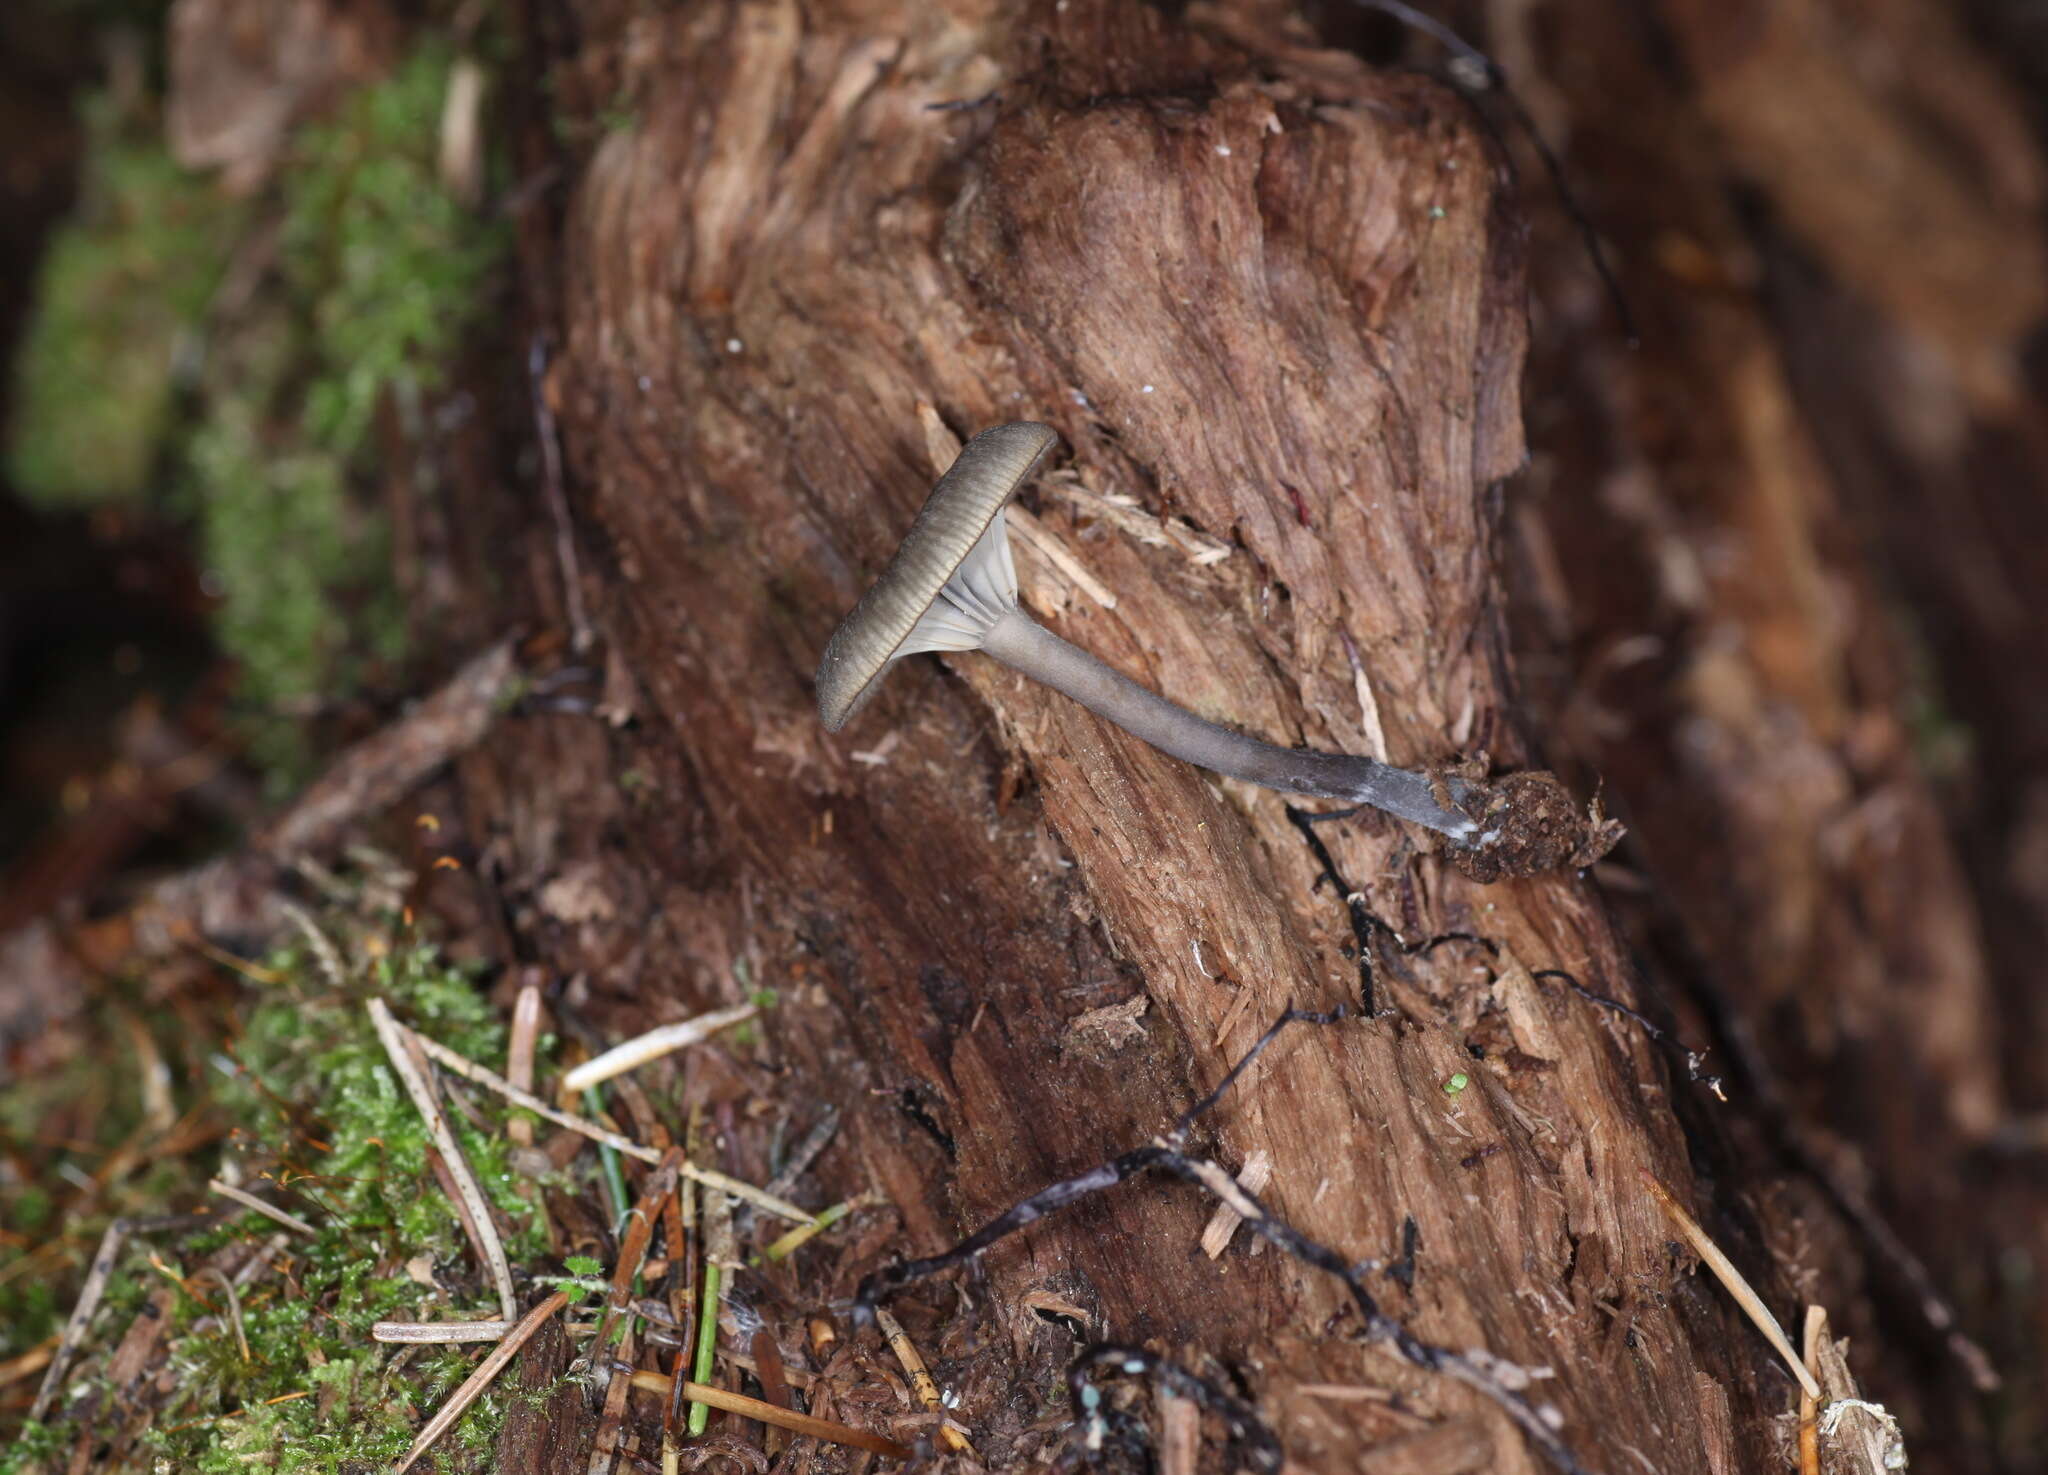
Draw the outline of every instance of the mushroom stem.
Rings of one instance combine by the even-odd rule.
[[[1469,816],[1439,805],[1429,777],[1363,757],[1280,747],[1207,721],[1138,684],[1042,626],[1014,607],[996,618],[980,644],[985,654],[1057,690],[1163,752],[1218,773],[1271,789],[1367,804],[1470,845],[1478,842],[1478,827]],[[1462,780],[1450,779],[1448,792],[1461,803],[1470,791]]]

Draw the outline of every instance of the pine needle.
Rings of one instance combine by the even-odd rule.
[[[1819,1383],[1794,1351],[1779,1322],[1741,1273],[1662,1183],[1646,1169],[1638,1169],[1660,1208],[1780,1355],[1807,1396],[1817,1401],[1820,1397]]]
[[[583,1117],[557,1109],[543,1099],[517,1087],[499,1075],[418,1032],[409,1032],[427,1055],[437,1063],[556,1124],[649,1164],[659,1164],[663,1153]],[[686,1163],[682,1176],[746,1201],[763,1210],[797,1224],[809,1224],[815,1216],[811,1212],[757,1186],[713,1170]]]
[[[318,1235],[316,1229],[304,1220],[257,1196],[219,1179],[211,1179],[207,1185],[209,1190],[268,1217],[294,1231],[310,1237]]]
[[[392,1475],[403,1475],[461,1416],[484,1391],[542,1324],[568,1304],[569,1295],[558,1290],[527,1314],[486,1357],[423,1428],[405,1457],[393,1470]]]
[[[819,1439],[862,1449],[904,1461],[912,1456],[912,1450],[881,1435],[804,1414],[714,1386],[685,1381],[682,1394],[690,1401]],[[656,1371],[638,1370],[631,1375],[633,1387],[667,1396],[672,1390],[673,1379]]]
[[[577,1094],[636,1067],[705,1039],[717,1031],[753,1017],[760,1011],[754,1003],[746,1003],[702,1014],[691,1019],[664,1025],[627,1041],[572,1069],[563,1079],[563,1089]]]
[[[517,1304],[510,1269],[491,1210],[441,1109],[426,1074],[407,1045],[418,1038],[396,1019],[382,999],[371,999],[368,1004],[370,1016],[394,1068],[424,1120],[457,1189],[459,1200],[468,1210],[469,1224],[498,1295],[504,1322],[514,1321]]]

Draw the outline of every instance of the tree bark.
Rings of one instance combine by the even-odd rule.
[[[1148,1140],[1208,1090],[1285,1005],[1356,1003],[1369,962],[1381,1015],[1284,1035],[1212,1115],[1199,1146],[1231,1167],[1265,1152],[1274,1212],[1352,1260],[1395,1257],[1411,1217],[1421,1245],[1412,1290],[1385,1281],[1386,1308],[1427,1340],[1552,1370],[1534,1388],[1589,1469],[1781,1469],[1797,1390],[1754,1332],[1679,1251],[1639,1174],[1672,1184],[1794,1325],[1800,1300],[1825,1302],[1882,1397],[1976,1468],[2039,1468],[1984,1415],[1845,1209],[1896,1212],[1942,1282],[2013,1235],[1939,1233],[1965,1202],[1947,1163],[1985,1143],[2011,1110],[1969,871],[1901,720],[1905,643],[1880,613],[1887,562],[1855,530],[1897,528],[1983,441],[2028,443],[2016,320],[2038,317],[2035,147],[1989,70],[1931,6],[1889,0],[1870,28],[1951,83],[1888,91],[1849,70],[1818,0],[1739,24],[1719,8],[1558,6],[1543,37],[1525,6],[1490,6],[1495,44],[1615,243],[1646,347],[1632,356],[1565,224],[1467,98],[1426,76],[1374,68],[1280,7],[1069,0],[1027,7],[743,0],[660,11],[594,1],[529,13],[527,44],[561,115],[591,129],[562,149],[560,238],[528,219],[527,287],[560,351],[548,376],[615,710],[639,720],[613,733],[567,718],[521,724],[463,762],[462,783],[525,933],[620,1023],[769,983],[790,1087],[847,1112],[828,1177],[888,1196],[904,1227],[872,1260],[937,1251],[1033,1190]],[[1025,502],[1090,580],[1023,546],[1026,603],[1054,631],[1193,710],[1261,736],[1433,766],[1485,749],[1497,765],[1601,773],[1639,840],[1607,874],[1476,885],[1371,813],[1317,831],[1366,914],[1370,948],[1278,795],[1211,779],[977,656],[912,661],[838,738],[819,728],[809,685],[824,638],[888,556],[934,477],[928,416],[958,435],[1025,417],[1054,425],[1069,451]],[[1020,1460],[1044,1389],[1076,1347],[1037,1292],[1084,1310],[1090,1332],[1231,1368],[1303,1469],[1514,1470],[1541,1462],[1491,1403],[1351,1338],[1341,1286],[1245,1239],[1213,1264],[1196,1245],[1212,1204],[1183,1183],[1145,1178],[1031,1227],[926,1297],[956,1316],[939,1353],[988,1462]],[[1764,1035],[1726,1108],[1552,969],[1698,1038],[1744,1021]],[[1933,381],[1947,420],[1910,429],[1926,462],[1887,480],[1868,405]],[[1891,355],[1866,382],[1829,373],[1828,311],[1846,311]],[[1522,406],[1530,240],[1539,305],[1531,462]],[[548,532],[523,543],[543,610],[561,598]],[[1944,145],[2006,172],[1953,179],[1919,129],[1932,114]],[[604,902],[551,911],[541,883],[573,868]],[[1999,1180],[2041,1253],[2039,1191]],[[1928,554],[1922,578],[1943,595],[1969,577]],[[1327,1397],[1329,1384],[1394,1390],[1395,1402]],[[2013,1346],[2040,1347],[2037,1291]],[[1989,277],[2014,285],[2002,312],[1973,288]],[[1903,173],[1868,178],[1871,139]],[[1998,1288],[1964,1283],[1967,1322]]]

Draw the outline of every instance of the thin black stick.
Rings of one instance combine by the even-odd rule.
[[[1383,1312],[1364,1282],[1363,1271],[1344,1260],[1337,1252],[1312,1240],[1273,1215],[1216,1163],[1167,1151],[1159,1160],[1159,1165],[1209,1190],[1241,1216],[1247,1226],[1296,1258],[1341,1280],[1351,1293],[1369,1339],[1387,1343],[1406,1360],[1423,1369],[1456,1378],[1493,1400],[1565,1475],[1585,1475],[1584,1468],[1558,1436],[1548,1419],[1522,1392],[1531,1374],[1482,1352],[1461,1353],[1422,1340]]]
[[[1370,911],[1359,893],[1352,891],[1336,867],[1332,855],[1313,827],[1317,824],[1350,817],[1366,806],[1313,814],[1287,806],[1286,813],[1324,869],[1316,884],[1327,878],[1345,899],[1360,960],[1361,996],[1366,1013],[1372,1014],[1374,973],[1370,958],[1374,930],[1386,936],[1403,956],[1425,956],[1440,947],[1455,942],[1477,947],[1498,958],[1499,944],[1470,932],[1449,932],[1411,945]],[[1689,1080],[1703,1084],[1725,1102],[1722,1078],[1702,1072],[1706,1052],[1691,1050],[1635,1009],[1586,988],[1565,970],[1548,969],[1532,972],[1534,979],[1559,978],[1585,999],[1622,1014],[1638,1025],[1652,1041],[1684,1066]],[[1218,1089],[1217,1095],[1234,1079],[1234,1072]],[[1253,1047],[1253,1054],[1263,1047],[1270,1035]],[[1203,1107],[1214,1103],[1214,1094]]]
[[[1560,979],[1581,996],[1594,1003],[1625,1016],[1641,1028],[1650,1039],[1685,1066],[1689,1080],[1705,1084],[1719,1099],[1726,1101],[1721,1077],[1703,1074],[1701,1068],[1706,1052],[1691,1050],[1632,1007],[1586,988],[1569,972],[1557,968],[1533,971],[1531,977],[1539,981],[1548,978]]]
[[[1416,1262],[1420,1236],[1418,1223],[1412,1214],[1405,1218],[1402,1233],[1402,1248],[1400,1256],[1388,1267],[1385,1274],[1412,1295],[1416,1273]]]
[[[1302,836],[1322,869],[1315,886],[1327,879],[1345,902],[1358,956],[1361,1008],[1366,1015],[1375,1016],[1374,932],[1385,935],[1403,956],[1426,955],[1438,947],[1455,941],[1483,948],[1490,955],[1498,955],[1498,945],[1473,933],[1451,932],[1411,945],[1395,929],[1375,916],[1365,903],[1361,893],[1353,889],[1338,869],[1331,853],[1314,828],[1318,824],[1346,819],[1371,806],[1360,805],[1338,810],[1314,813],[1286,806],[1285,813]]]
[[[1177,1147],[1183,1144],[1194,1122],[1214,1107],[1245,1071],[1288,1024],[1295,1022],[1330,1024],[1353,1016],[1354,1011],[1342,1006],[1327,1012],[1298,1010],[1290,1004],[1276,1020],[1230,1069],[1212,1092],[1181,1116],[1166,1140]]]
[[[985,1249],[1034,1222],[1089,1195],[1111,1187],[1162,1161],[1171,1151],[1158,1145],[1134,1150],[1075,1177],[1053,1184],[1017,1203],[969,1237],[938,1255],[894,1263],[865,1276],[857,1290],[853,1313],[856,1324],[865,1325],[873,1321],[873,1308],[878,1302],[908,1284],[976,1258]]]
[[[1423,1341],[1384,1312],[1364,1282],[1365,1271],[1273,1215],[1221,1165],[1180,1152],[1180,1142],[1195,1116],[1215,1103],[1221,1088],[1178,1122],[1173,1133],[1027,1197],[946,1252],[885,1267],[861,1281],[853,1310],[857,1323],[872,1323],[877,1301],[910,1283],[972,1260],[991,1245],[1079,1199],[1112,1187],[1149,1168],[1160,1167],[1205,1189],[1237,1213],[1250,1229],[1296,1258],[1341,1280],[1350,1292],[1368,1338],[1386,1343],[1415,1366],[1458,1379],[1495,1402],[1564,1475],[1584,1475],[1584,1468],[1558,1436],[1546,1415],[1523,1395],[1530,1374],[1481,1352],[1461,1353]],[[1288,1009],[1252,1048],[1255,1055],[1288,1023],[1342,1018]],[[1225,1086],[1237,1079],[1247,1061],[1241,1061],[1226,1075]]]
[[[1368,1018],[1377,1014],[1372,934],[1374,928],[1381,925],[1341,874],[1331,853],[1314,827],[1317,823],[1350,817],[1366,806],[1314,814],[1287,805],[1284,810],[1290,822],[1300,832],[1322,870],[1315,885],[1327,879],[1345,902],[1356,949],[1359,980],[1360,1008]]]

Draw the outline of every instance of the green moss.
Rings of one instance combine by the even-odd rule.
[[[304,426],[316,443],[348,458],[365,449],[377,400],[387,387],[408,398],[439,386],[462,337],[489,307],[484,286],[502,257],[507,239],[505,227],[462,206],[442,185],[438,171],[439,120],[452,57],[440,43],[422,43],[387,81],[356,93],[333,121],[302,132],[286,175],[281,260],[286,278],[310,307],[314,346],[322,370],[306,392]]]
[[[70,1442],[63,1431],[38,1422],[25,1424],[8,1447],[0,1450],[0,1475],[26,1475],[26,1472],[43,1470],[62,1456]]]
[[[178,1392],[156,1415],[144,1444],[158,1468],[243,1473],[254,1455],[279,1472],[333,1472],[353,1461],[388,1467],[409,1445],[420,1422],[467,1376],[482,1353],[478,1347],[418,1348],[405,1357],[369,1339],[372,1322],[476,1314],[494,1305],[487,1278],[477,1270],[457,1216],[427,1168],[429,1133],[391,1068],[366,1011],[369,998],[382,997],[404,1021],[474,1059],[502,1061],[506,1031],[471,976],[427,946],[409,944],[375,960],[361,984],[332,990],[306,956],[285,952],[269,961],[281,982],[255,990],[219,1053],[212,1109],[240,1153],[288,1181],[317,1234],[288,1241],[289,1272],[258,1277],[240,1296],[247,1361],[226,1319],[180,1296],[166,1342]],[[195,1271],[216,1248],[270,1232],[262,1221],[248,1216],[181,1240],[132,1243],[115,1275],[73,1386],[85,1387],[143,1298],[169,1283],[147,1267],[152,1252],[181,1276]],[[511,1168],[501,1102],[477,1092],[482,1131],[454,1110],[450,1121],[482,1188],[512,1226],[505,1248],[514,1265],[546,1266],[545,1235]],[[18,1319],[36,1339],[47,1334],[78,1289],[74,1278],[30,1277],[4,1319],[11,1344]],[[176,1181],[134,1181],[155,1212],[204,1201],[198,1189],[216,1165],[188,1160],[164,1166]],[[494,1434],[506,1394],[482,1399],[450,1439],[456,1447],[482,1450]],[[406,1267],[421,1255],[457,1284],[453,1294],[417,1282]],[[20,1195],[0,1191],[0,1216],[14,1226]],[[104,1225],[78,1226],[87,1245]]]
[[[241,664],[243,727],[259,764],[289,781],[303,775],[306,753],[300,711],[350,696],[403,658],[406,646],[402,603],[389,577],[388,535],[377,498],[364,495],[380,451],[393,448],[380,432],[379,405],[390,395],[397,433],[415,439],[423,401],[443,386],[464,337],[483,315],[508,236],[502,224],[469,211],[443,187],[437,170],[438,122],[451,59],[443,45],[423,42],[386,81],[358,90],[329,121],[301,130],[281,177],[278,276],[289,310],[291,351],[278,353],[276,332],[250,333],[209,382],[210,422],[192,438],[189,463],[206,564],[225,597],[220,623],[222,642]]]
[[[153,1454],[182,1470],[243,1471],[250,1453],[274,1453],[279,1471],[332,1471],[351,1460],[388,1464],[408,1448],[419,1419],[441,1402],[475,1365],[478,1348],[419,1349],[399,1377],[389,1371],[396,1352],[369,1340],[375,1320],[447,1316],[488,1307],[490,1292],[480,1276],[455,1303],[407,1274],[406,1262],[423,1255],[446,1274],[467,1262],[467,1241],[445,1196],[425,1171],[429,1132],[391,1069],[364,1008],[369,996],[385,997],[403,1019],[460,1052],[488,1061],[503,1058],[503,1027],[469,977],[428,947],[412,947],[378,961],[366,991],[304,995],[310,973],[295,955],[274,960],[287,982],[249,1012],[231,1052],[240,1070],[219,1095],[223,1112],[279,1154],[298,1193],[320,1206],[310,1217],[319,1234],[290,1246],[297,1260],[289,1290],[273,1276],[244,1296],[244,1323],[252,1358],[245,1364],[233,1339],[218,1332],[181,1343],[183,1404],[151,1433]],[[478,1100],[492,1131],[480,1134],[457,1112],[449,1116],[479,1184],[515,1227],[505,1246],[514,1263],[538,1261],[546,1246],[532,1209],[516,1192],[497,1102]],[[468,1441],[486,1437],[498,1420],[498,1401],[487,1397],[465,1422]],[[249,1229],[240,1224],[188,1245],[189,1258]]]
[[[0,1176],[0,1280],[0,1361],[24,1354],[57,1332],[69,1310],[69,1297],[105,1224],[104,1220],[82,1227],[58,1211],[79,1196],[73,1183],[99,1169],[115,1146],[132,1138],[143,1124],[138,1071],[108,1070],[106,1061],[83,1052],[52,1068],[21,1077],[0,1093],[0,1146],[11,1161],[40,1163],[41,1173]],[[164,1174],[159,1166],[124,1178],[101,1204],[107,1214],[153,1211],[149,1191],[162,1189]],[[90,1025],[91,1037],[119,1041],[127,1037],[112,1008],[97,1003]],[[28,1270],[14,1270],[19,1256],[38,1251]]]
[[[179,169],[150,129],[117,118],[109,99],[100,95],[85,106],[87,148],[78,209],[52,236],[34,292],[36,307],[15,365],[16,410],[8,445],[8,473],[25,498],[44,506],[89,506],[138,501],[149,495],[173,421],[177,385],[197,352],[199,322],[246,218],[246,211],[221,197],[210,181]]]
[[[229,397],[191,438],[188,464],[195,481],[205,563],[222,597],[215,621],[220,644],[238,660],[241,725],[252,763],[284,785],[301,776],[309,755],[298,712],[359,688],[368,669],[402,655],[402,612],[388,577],[387,539],[382,519],[366,512],[351,495],[342,464],[333,456],[291,445],[271,445],[248,400]]]
[[[415,495],[432,496],[433,456],[424,449],[427,418],[465,339],[486,316],[510,234],[500,218],[465,207],[440,182],[439,119],[454,53],[433,39],[419,43],[389,77],[345,97],[327,119],[299,128],[267,197],[240,205],[171,162],[152,126],[117,119],[104,98],[91,105],[81,207],[49,249],[37,293],[39,306],[15,367],[19,405],[6,450],[10,475],[29,498],[47,506],[125,505],[192,526],[210,585],[222,596],[216,623],[220,645],[243,672],[237,707],[252,758],[282,790],[304,779],[314,755],[305,717],[394,679],[407,647],[403,602],[392,580],[385,503],[389,456],[410,468]],[[258,219],[275,241],[247,258],[275,263],[231,310],[208,312],[226,264]]]

